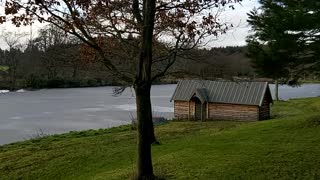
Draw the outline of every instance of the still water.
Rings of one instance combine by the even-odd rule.
[[[132,117],[135,117],[135,99],[132,90],[128,89],[120,96],[117,97],[113,96],[113,87],[99,87],[95,88],[81,88],[59,89],[46,89],[35,91],[24,91],[5,93],[0,93],[0,144],[4,144],[21,140],[28,139],[38,133],[53,134],[67,132],[73,130],[77,130],[106,128],[130,123]],[[173,116],[173,104],[169,101],[177,85],[153,85],[151,95],[154,116],[155,115],[170,118]],[[290,98],[311,97],[320,96],[320,84],[306,84],[296,88],[285,86],[279,86],[279,93],[280,99],[286,100]],[[270,85],[271,91],[273,92],[274,85]]]

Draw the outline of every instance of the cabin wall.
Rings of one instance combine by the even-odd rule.
[[[242,105],[231,104],[213,103],[209,103],[209,110],[208,108],[209,114],[209,119],[218,120],[237,120],[250,121],[254,121],[259,120],[259,110],[258,106]]]
[[[259,111],[259,117],[260,115],[259,119],[261,120],[265,120],[270,118],[270,102],[269,102],[267,97],[265,96]]]
[[[188,118],[189,110],[189,102],[183,101],[174,101],[174,114],[175,118],[180,119],[186,119]]]
[[[174,101],[174,115],[176,119],[194,119],[195,111],[195,102],[193,101],[188,102],[186,101]]]
[[[175,118],[180,119],[192,119],[194,118],[195,110],[195,102],[191,101],[190,102],[182,101],[174,101],[174,114]]]
[[[203,119],[218,120],[230,120],[251,121],[255,121],[259,120],[260,116],[260,113],[267,111],[267,109],[263,109],[263,111],[261,107],[259,112],[259,106],[247,105],[226,104],[218,103],[208,103],[208,110],[207,108],[207,104],[203,106]],[[176,119],[188,119],[193,120],[195,116],[195,102],[191,101],[190,102],[182,101],[174,101],[174,115]]]

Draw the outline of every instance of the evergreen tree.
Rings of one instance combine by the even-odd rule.
[[[279,79],[282,79],[286,82],[295,82],[303,71],[319,71],[319,51],[318,51],[320,43],[320,2],[316,0],[260,0],[261,8],[252,10],[248,15],[249,16],[248,23],[252,26],[253,34],[247,37],[248,47],[248,55],[251,59],[252,63],[259,75],[275,79],[276,84]],[[277,94],[277,87],[276,90],[276,99],[278,99]]]

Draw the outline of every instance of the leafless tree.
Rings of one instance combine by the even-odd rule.
[[[19,64],[19,58],[21,55],[21,48],[23,47],[21,43],[22,42],[22,38],[25,37],[26,34],[22,33],[16,33],[4,31],[1,36],[1,37],[3,40],[7,45],[9,47],[8,50],[5,50],[3,55],[3,59],[5,63],[9,68],[8,71],[8,75],[10,87],[11,90],[14,90],[16,88],[17,72],[17,68]]]

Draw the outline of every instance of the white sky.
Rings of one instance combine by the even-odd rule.
[[[208,44],[209,47],[230,46],[241,46],[246,44],[245,39],[249,32],[250,28],[246,22],[247,18],[247,13],[255,7],[259,7],[258,0],[242,0],[244,1],[240,4],[235,5],[235,10],[229,9],[231,8],[226,8],[224,12],[222,12],[220,18],[223,22],[232,23],[234,26],[234,28],[230,30],[225,34],[220,36],[216,39]],[[29,34],[24,38],[29,40],[30,36],[30,26],[17,28],[8,22],[4,24],[0,25],[0,35],[1,35],[3,31],[8,31],[20,33],[24,33]],[[43,25],[45,24],[35,23],[32,28],[33,36],[35,36],[38,28],[45,26]],[[6,44],[0,36],[0,47],[2,49],[7,48]],[[0,15],[2,15],[4,11],[3,10],[3,6],[1,6],[2,2],[1,4]]]
[[[250,28],[247,22],[247,13],[253,9],[255,7],[259,7],[259,5],[258,0],[242,0],[244,1],[239,4],[235,5],[235,10],[228,8],[220,15],[221,21],[233,24],[234,28],[229,30],[227,33],[222,35],[218,37],[219,38],[208,45],[212,47],[229,46],[241,46],[246,45],[245,39],[249,32]]]

